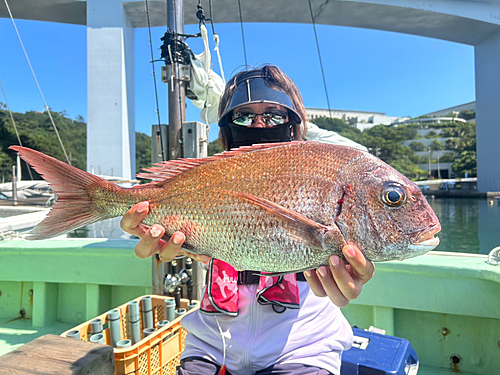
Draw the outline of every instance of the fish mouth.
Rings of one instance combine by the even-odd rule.
[[[441,231],[441,224],[437,223],[417,236],[413,244],[415,246],[428,248],[429,247],[434,248],[438,246],[439,242],[439,238],[434,235]]]
[[[414,242],[410,245],[408,247],[409,252],[403,256],[403,260],[404,259],[412,258],[417,256],[422,255],[432,250],[438,246],[440,242],[439,238],[434,236],[442,229],[439,223],[438,223],[421,232],[416,238]]]

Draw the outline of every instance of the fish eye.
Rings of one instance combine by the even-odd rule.
[[[399,206],[406,201],[406,194],[404,190],[400,186],[393,184],[387,184],[382,193],[382,199],[384,203],[390,206],[394,207]]]

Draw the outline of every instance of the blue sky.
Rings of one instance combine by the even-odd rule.
[[[389,32],[353,28],[317,25],[317,30],[326,77],[331,108],[340,109],[382,112],[392,116],[416,116],[475,100],[474,67],[474,47],[439,40]],[[86,27],[38,21],[15,20],[48,105],[55,111],[65,111],[70,118],[80,115],[87,119],[86,66]],[[248,64],[255,66],[265,63],[277,64],[295,81],[302,93],[306,107],[328,108],[326,100],[312,24],[268,24],[244,23]],[[2,43],[0,62],[0,77],[12,111],[43,110],[43,104],[10,19],[0,19],[0,39]],[[146,29],[135,29],[135,72],[136,130],[151,135],[151,125],[157,122],[148,33]],[[220,46],[226,79],[244,65],[244,60],[240,24],[216,24],[215,29],[221,40]],[[159,81],[160,116],[163,123],[168,121],[166,98],[167,86]],[[160,38],[166,30],[158,27],[152,29],[154,58],[159,59]],[[187,121],[199,121],[199,111],[188,102]],[[202,52],[202,42],[191,38],[188,43],[195,54]],[[199,26],[187,24],[185,33],[196,33]],[[213,123],[209,140],[216,139],[217,125]],[[219,72],[215,52],[212,57],[215,72]],[[158,78],[162,63],[156,63],[156,72]],[[6,101],[0,92],[0,102]],[[209,26],[211,49],[213,43]]]

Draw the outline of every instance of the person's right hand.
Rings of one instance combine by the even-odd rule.
[[[149,201],[143,201],[130,208],[123,217],[120,223],[121,229],[126,232],[140,238],[135,248],[135,252],[138,257],[142,259],[149,257],[155,254],[159,254],[160,260],[164,262],[170,262],[178,255],[185,255],[195,260],[200,261],[206,264],[211,260],[207,255],[198,255],[186,252],[180,248],[185,240],[185,235],[181,232],[175,232],[167,242],[161,239],[165,232],[164,226],[157,224],[150,227],[140,222],[146,217],[149,212]]]

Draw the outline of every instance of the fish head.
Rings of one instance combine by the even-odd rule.
[[[424,196],[416,184],[388,165],[377,159],[368,172],[359,173],[358,188],[353,184],[353,193],[348,195],[350,202],[345,202],[355,209],[345,214],[348,222],[343,222],[345,236],[347,241],[356,244],[369,260],[376,261],[399,260],[410,258],[424,254],[438,246],[440,239],[434,236],[442,229],[437,217]],[[342,213],[339,218],[342,224]]]

